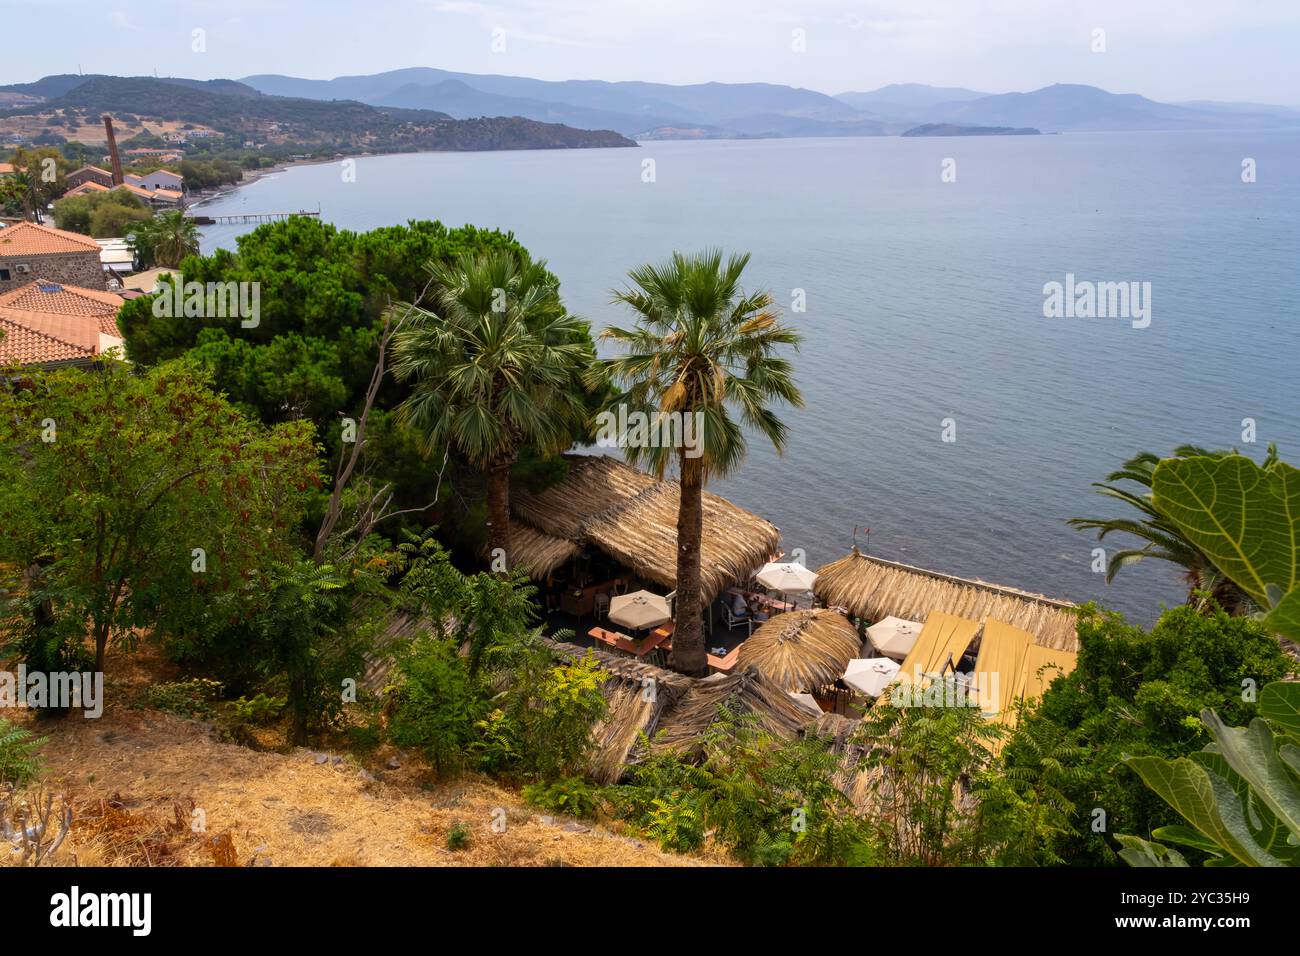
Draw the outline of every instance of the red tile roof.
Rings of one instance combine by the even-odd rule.
[[[98,255],[100,248],[93,238],[76,233],[57,229],[25,221],[0,230],[0,258],[54,254],[66,254],[93,251]]]
[[[90,358],[101,352],[101,334],[117,339],[122,337],[115,320],[123,299],[112,293],[37,280],[0,296],[0,327],[7,333],[0,341],[0,363],[42,364]]]
[[[16,364],[27,365],[92,359],[94,353],[90,349],[65,342],[46,334],[0,317],[0,365]]]
[[[64,198],[91,192],[105,192],[110,190],[110,187],[106,186],[101,183],[94,180],[88,180],[66,191]]]

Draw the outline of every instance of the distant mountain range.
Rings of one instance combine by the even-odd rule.
[[[627,139],[685,139],[900,135],[917,127],[1037,129],[1044,133],[1127,130],[1300,128],[1300,110],[1267,104],[1207,102],[1160,103],[1136,94],[1115,94],[1091,86],[1058,84],[1029,92],[994,94],[962,88],[898,83],[872,91],[831,94],[766,83],[672,85],[646,82],[552,81],[492,74],[479,75],[419,67],[321,81],[265,73],[236,80],[56,75],[30,83],[0,87],[0,110],[9,105],[9,113],[66,107],[139,113],[204,124],[233,133],[358,149],[506,148],[630,145]],[[473,127],[455,128],[456,121],[476,121]]]
[[[285,147],[332,151],[474,150],[635,146],[634,142],[611,130],[576,128],[512,114],[459,119],[441,111],[390,104],[378,106],[348,99],[329,100],[269,95],[239,81],[172,78],[55,75],[31,83],[0,87],[0,132],[8,119],[19,125],[22,118],[51,117],[47,133],[66,128],[68,117],[76,117],[78,125],[103,113],[202,126],[242,143],[249,140]]]
[[[361,76],[341,76],[331,80],[311,80],[279,75],[248,76],[241,82],[264,93],[318,100],[348,99],[379,106],[437,110],[458,118],[494,115],[513,115],[585,128],[607,128],[634,138],[687,138],[894,135],[923,124],[1036,128],[1044,132],[1125,130],[1285,128],[1300,126],[1300,110],[1271,105],[1203,102],[1165,104],[1134,94],[1115,94],[1090,86],[1059,84],[1024,93],[993,94],[961,88],[898,83],[868,92],[845,92],[834,96],[781,85],[713,83],[680,86],[647,82],[545,81],[522,77],[471,74],[419,67]]]

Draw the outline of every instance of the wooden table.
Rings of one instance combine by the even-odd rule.
[[[593,640],[629,653],[639,658],[643,657],[661,645],[669,636],[661,628],[642,639],[634,639],[623,633],[612,631],[599,627],[594,627],[587,633]]]
[[[784,613],[795,609],[796,605],[756,592],[748,592],[736,587],[726,589],[724,593],[732,597],[739,596],[743,598],[748,606],[752,607],[756,606],[774,613]]]
[[[740,649],[744,642],[743,641],[722,658],[711,654],[706,655],[709,666],[723,673],[730,673],[736,665],[740,651]]]

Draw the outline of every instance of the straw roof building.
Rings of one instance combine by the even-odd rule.
[[[1078,651],[1076,607],[1073,603],[978,580],[961,578],[866,555],[854,548],[848,555],[819,569],[813,592],[829,606],[844,608],[849,614],[875,622],[889,615],[922,622],[935,610],[981,622],[992,617],[1033,634],[1036,644],[1059,650]]]
[[[855,628],[842,614],[831,609],[793,611],[775,615],[757,629],[741,646],[738,662],[739,669],[755,669],[779,687],[789,692],[805,692],[830,684],[842,676],[850,660],[859,656],[861,643]]]
[[[569,474],[558,483],[542,491],[512,496],[512,563],[527,570],[535,578],[545,577],[574,556],[585,544],[594,546],[643,578],[671,589],[676,586],[678,481],[659,480],[613,457],[568,455]],[[703,530],[700,565],[704,600],[711,600],[728,585],[742,581],[776,552],[780,531],[767,521],[707,491],[703,495]]]
[[[592,763],[593,778],[604,784],[616,783],[628,766],[645,756],[639,745],[642,732],[651,740],[653,750],[669,750],[687,757],[699,757],[703,734],[719,719],[721,707],[736,715],[753,715],[761,728],[781,737],[792,738],[813,718],[787,694],[756,672],[717,675],[702,679],[687,677],[640,661],[599,649],[588,649],[562,642],[553,642],[556,653],[574,660],[590,653],[611,677],[603,686],[608,705],[607,717],[594,728],[596,748]]]

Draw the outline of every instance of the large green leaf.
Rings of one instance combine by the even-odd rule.
[[[1300,682],[1275,681],[1266,684],[1260,693],[1259,704],[1259,712],[1275,730],[1289,737],[1300,739]]]
[[[1262,818],[1260,805],[1267,808],[1289,834],[1279,834],[1269,843],[1263,844],[1273,853],[1277,847],[1295,846],[1300,837],[1300,786],[1279,757],[1273,732],[1264,720],[1256,718],[1245,728],[1227,727],[1213,711],[1207,711],[1201,716],[1216,741],[1205,748],[1206,753],[1219,754],[1248,785],[1253,802],[1249,808],[1256,811],[1256,816]]]
[[[1118,855],[1132,867],[1184,867],[1188,866],[1184,857],[1177,850],[1133,836],[1117,834],[1116,839],[1123,846]]]
[[[1141,776],[1145,783],[1199,831],[1226,853],[1245,865],[1260,866],[1281,866],[1282,861],[1274,857],[1258,844],[1250,830],[1243,805],[1232,785],[1200,764],[1186,758],[1172,760],[1150,756],[1125,758],[1126,762]]]
[[[1153,479],[1153,499],[1158,510],[1170,521],[1228,577],[1265,607],[1277,609],[1269,625],[1290,636],[1300,636],[1300,600],[1290,595],[1300,584],[1300,470],[1283,462],[1273,462],[1266,468],[1241,455],[1166,459],[1157,466]]]

